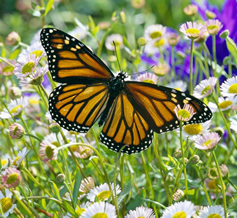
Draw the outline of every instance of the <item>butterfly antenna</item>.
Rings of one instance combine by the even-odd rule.
[[[115,55],[117,58],[117,60],[120,72],[122,72],[119,60],[117,52],[117,50],[116,45],[114,40],[113,43],[115,50]]]
[[[145,70],[137,73],[141,74],[144,73],[152,69],[155,65],[152,65],[152,66]]]

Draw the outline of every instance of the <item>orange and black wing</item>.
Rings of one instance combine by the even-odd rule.
[[[52,117],[59,125],[66,129],[70,131],[83,132],[87,132],[99,117],[103,111],[107,103],[109,96],[108,87],[102,83],[97,83],[93,84],[79,84],[61,85],[53,90],[49,97],[49,110]]]
[[[109,68],[85,45],[81,42],[75,38],[57,29],[51,28],[44,28],[41,32],[40,37],[42,45],[46,52],[48,60],[49,69],[51,74],[54,81],[62,83],[67,83],[74,84],[78,81],[82,82],[91,83],[107,81],[111,78],[114,77]]]
[[[182,123],[185,125],[188,124],[204,122],[212,118],[212,113],[210,109],[203,102],[196,98],[183,92],[173,89],[165,87],[147,83],[141,82],[126,82],[125,91],[129,99],[132,104],[138,111],[148,123],[153,130],[158,133],[161,133],[173,130],[179,127],[179,122],[177,118],[174,110],[177,105],[184,106],[184,104],[188,104],[192,106],[194,110],[195,114],[193,115],[192,119],[187,122]]]
[[[125,146],[122,151],[124,153],[130,154],[134,153],[138,153],[146,149],[151,145],[153,137],[153,131],[146,120],[141,115],[137,110],[132,104],[125,93],[120,93],[115,99],[110,109],[104,124],[100,138],[101,142],[106,145],[110,149],[119,152],[123,146]]]

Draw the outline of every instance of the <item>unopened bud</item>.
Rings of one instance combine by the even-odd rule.
[[[147,44],[147,40],[143,37],[139,37],[137,41],[139,46],[143,46]]]
[[[10,46],[15,45],[17,45],[21,40],[21,39],[18,33],[13,31],[12,33],[11,31],[10,35],[9,33],[6,39],[6,44],[8,45],[12,45]]]
[[[57,123],[53,123],[51,124],[50,124],[49,128],[51,129],[49,130],[53,133],[57,133],[55,134],[59,133],[61,128],[59,124]]]
[[[184,196],[184,192],[180,189],[178,189],[173,195],[173,200],[176,201],[180,201]]]
[[[191,5],[193,4],[189,5],[188,6],[184,8],[184,13],[189,16],[193,16],[193,15],[197,14],[198,9],[196,5]]]
[[[122,23],[126,23],[126,15],[124,11],[121,11],[120,14],[120,16]]]
[[[176,150],[175,151],[173,155],[174,155],[174,157],[178,158],[182,157],[182,151],[178,149]]]
[[[14,100],[21,97],[22,95],[22,93],[19,87],[13,87],[9,88],[8,92],[9,96],[12,100]]]
[[[61,173],[62,174],[58,174],[56,177],[56,182],[59,183],[63,182],[65,179],[65,175]]]
[[[216,18],[216,14],[208,10],[205,11],[206,16],[208,19],[212,19]]]
[[[9,128],[9,133],[12,139],[18,139],[22,138],[25,133],[25,131],[23,127],[19,124],[17,123],[13,123]]]
[[[218,172],[216,168],[208,168],[208,178],[212,180],[214,180],[218,178],[219,176],[218,177]]]
[[[194,155],[191,160],[191,163],[194,164],[195,164],[199,163],[200,159],[201,158],[197,155]]]
[[[219,36],[221,36],[219,37],[224,39],[228,37],[229,35],[229,30],[225,30],[221,32]]]
[[[228,167],[224,164],[223,164],[219,166],[221,171],[221,174],[224,179],[227,179],[229,174],[229,172]]]

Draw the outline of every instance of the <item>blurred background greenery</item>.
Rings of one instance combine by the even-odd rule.
[[[124,10],[127,20],[123,27],[118,27],[115,32],[119,32],[126,35],[127,31],[131,31],[132,27],[137,36],[143,36],[144,27],[148,25],[157,23],[177,29],[180,24],[190,20],[188,16],[183,13],[183,8],[189,4],[190,4],[190,0],[144,0],[145,3],[143,7],[139,8],[134,8],[130,2],[138,2],[138,0],[71,0],[73,1],[65,0],[54,0],[53,8],[47,15],[45,21],[45,25],[52,25],[65,31],[73,29],[76,25],[74,21],[75,16],[82,24],[87,24],[89,15],[93,18],[96,24],[103,21],[110,22],[113,12],[119,13],[120,11]],[[23,42],[29,43],[35,33],[42,28],[42,20],[37,10],[41,10],[49,2],[46,0],[0,0],[1,7],[0,8],[0,41],[4,42],[7,35],[12,31],[18,32],[21,37]],[[211,3],[219,7],[223,4],[223,0],[212,0]],[[32,9],[33,5],[32,2],[40,7],[35,9],[33,14]]]

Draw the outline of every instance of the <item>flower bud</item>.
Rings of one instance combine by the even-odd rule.
[[[191,160],[191,163],[194,164],[195,164],[199,163],[200,159],[201,158],[197,155],[194,155]]]
[[[178,149],[176,149],[173,155],[174,155],[174,157],[178,158],[182,157],[182,151]]]
[[[144,7],[145,3],[145,0],[131,0],[131,3],[132,7],[136,8],[137,9]]]
[[[218,177],[218,172],[216,168],[212,167],[214,168],[208,168],[208,178],[212,180],[214,180],[218,178],[219,176]]]
[[[216,132],[221,138],[224,134],[224,129],[221,127],[215,127],[213,130],[213,132]]]
[[[126,23],[126,15],[124,11],[121,11],[120,14],[120,16],[122,23]]]
[[[231,60],[230,56],[226,56],[223,60],[223,64],[226,65],[227,65],[231,64]]]
[[[184,196],[184,192],[180,189],[178,189],[173,195],[173,200],[176,201],[180,201]]]
[[[193,15],[197,14],[198,9],[196,5],[193,5],[192,4],[188,5],[188,6],[184,8],[184,13],[189,16],[193,16]]]
[[[25,131],[23,127],[19,124],[17,123],[13,123],[9,128],[9,133],[12,139],[18,139],[22,138],[25,133]]]
[[[49,128],[51,129],[49,130],[53,133],[57,133],[55,134],[59,133],[61,128],[59,124],[57,123],[53,123],[51,124],[50,124]]]
[[[18,33],[13,31],[12,33],[11,31],[10,35],[9,33],[6,39],[6,44],[8,45],[12,45],[10,46],[15,45],[17,45],[21,40],[21,39]]]
[[[13,100],[14,100],[21,97],[22,95],[20,88],[16,87],[11,87],[8,91],[9,97]]]
[[[168,44],[171,46],[176,46],[178,43],[180,39],[181,38],[179,34],[175,33],[169,33],[167,37]]]
[[[139,37],[137,41],[137,42],[139,46],[143,46],[147,44],[147,40],[143,37]]]
[[[216,14],[208,10],[207,11],[206,9],[205,14],[208,19],[212,19],[216,18]]]
[[[229,35],[229,30],[225,30],[221,32],[219,36],[221,36],[219,37],[224,39],[228,37]]]
[[[228,167],[224,164],[223,164],[219,166],[220,168],[221,174],[223,178],[223,179],[227,179],[228,178],[229,172]]]
[[[57,175],[56,178],[56,182],[58,183],[62,183],[65,179],[65,175],[61,173]]]

